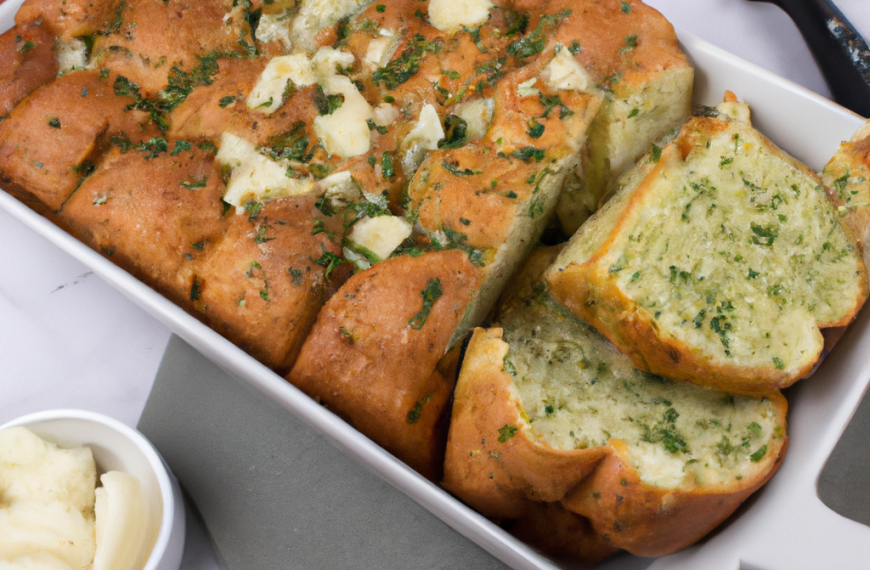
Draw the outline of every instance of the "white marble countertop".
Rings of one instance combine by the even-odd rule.
[[[25,413],[54,408],[83,408],[108,415],[134,427],[142,412],[171,331],[92,274],[88,269],[0,210],[0,356],[0,424]],[[687,31],[775,73],[828,97],[828,90],[814,61],[792,21],[776,6],[740,0],[648,0],[680,30]],[[202,528],[193,525],[183,568],[217,568],[214,555]],[[870,3],[866,0],[836,0],[837,6],[865,37],[870,39]]]

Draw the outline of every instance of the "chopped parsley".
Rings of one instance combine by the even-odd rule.
[[[445,119],[445,137],[437,142],[437,146],[441,149],[454,149],[462,147],[468,142],[469,138],[467,134],[467,121],[456,115],[448,115]]]
[[[551,112],[557,107],[559,108],[559,118],[563,119],[575,113],[566,106],[565,106],[558,95],[546,95],[542,93],[539,96],[539,100],[545,110],[541,118],[548,118]]]
[[[416,423],[419,419],[422,411],[423,406],[431,399],[431,395],[428,395],[420,401],[416,402],[413,409],[408,411],[406,420],[408,424],[412,424]]]
[[[429,41],[421,34],[417,33],[408,43],[398,58],[391,61],[384,67],[377,70],[372,74],[371,78],[374,83],[384,83],[388,90],[393,90],[406,82],[419,71],[421,59],[427,54],[439,52],[442,46],[442,40]]]
[[[518,430],[519,429],[515,426],[507,424],[498,430],[499,434],[498,442],[505,443],[515,435]]]
[[[455,176],[459,176],[459,177],[476,175],[482,173],[481,170],[466,168],[461,170],[457,167],[445,161],[442,161],[441,166],[446,170]]]
[[[421,330],[429,316],[432,307],[437,300],[441,297],[442,293],[440,278],[435,278],[430,280],[425,288],[421,293],[422,299],[422,308],[415,316],[408,321],[410,327],[416,330]]]
[[[289,131],[269,137],[265,146],[259,148],[260,151],[265,152],[268,156],[274,160],[287,159],[304,163],[309,161],[313,157],[313,153],[306,152],[308,148],[310,140],[305,133],[305,123],[302,121],[297,121]]]
[[[531,146],[527,146],[513,151],[510,156],[517,158],[525,162],[529,162],[533,159],[537,162],[542,161],[545,157],[545,151]]]
[[[204,176],[200,179],[193,179],[189,181],[183,180],[179,182],[179,185],[188,189],[202,188],[207,186],[207,178],[208,177]]]
[[[508,53],[516,57],[521,65],[528,58],[538,54],[543,51],[546,46],[547,39],[564,20],[570,15],[572,11],[567,9],[551,15],[546,14],[541,16],[536,27],[526,36],[509,44],[506,49]]]
[[[312,99],[320,115],[330,115],[336,110],[341,107],[344,101],[344,96],[340,94],[336,95],[328,95],[323,91],[322,86],[318,84],[316,89],[312,93]]]
[[[326,251],[325,247],[321,244],[322,255],[318,259],[314,260],[316,264],[320,265],[326,269],[324,276],[324,279],[328,279],[332,271],[341,265],[348,262],[348,261],[333,253]]]
[[[767,450],[767,445],[763,445],[759,449],[750,456],[750,460],[754,463],[758,463],[763,459],[766,454]]]
[[[533,116],[529,123],[529,129],[526,134],[531,138],[537,139],[541,137],[545,130],[545,126],[537,121]]]

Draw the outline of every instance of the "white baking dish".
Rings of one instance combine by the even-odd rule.
[[[828,360],[812,379],[800,383],[790,394],[790,450],[778,475],[714,537],[680,554],[651,562],[654,568],[783,568],[860,568],[870,557],[870,529],[834,514],[818,500],[815,487],[821,469],[855,409],[870,380],[870,314],[866,309]],[[514,568],[555,568],[554,564],[433,485],[252,358],[157,293],[0,190],[0,207],[85,265],[220,366],[235,375],[320,432],[345,451],[461,533]],[[855,115],[804,89],[683,33],[683,46],[697,67],[696,102],[711,105],[718,103],[727,88],[751,105],[756,126],[788,151],[818,170],[831,157],[840,141],[849,138],[862,121]],[[0,31],[11,27],[20,0],[9,0],[0,7]],[[625,555],[605,564],[604,568],[623,566],[630,562]],[[649,565],[635,559],[633,567]]]

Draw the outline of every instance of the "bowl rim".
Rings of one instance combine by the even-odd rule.
[[[174,526],[173,521],[176,509],[176,501],[180,498],[175,495],[171,472],[168,466],[151,442],[139,431],[111,417],[93,411],[63,408],[34,412],[19,417],[0,425],[0,430],[15,427],[26,427],[33,424],[50,421],[71,419],[99,424],[120,434],[134,443],[139,450],[145,455],[157,479],[163,505],[159,533],[143,570],[156,570],[167,551]]]

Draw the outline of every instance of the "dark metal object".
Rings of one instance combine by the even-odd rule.
[[[803,35],[829,86],[836,102],[865,117],[870,117],[870,47],[835,5],[829,0],[749,0],[775,4],[784,10],[793,20]]]

